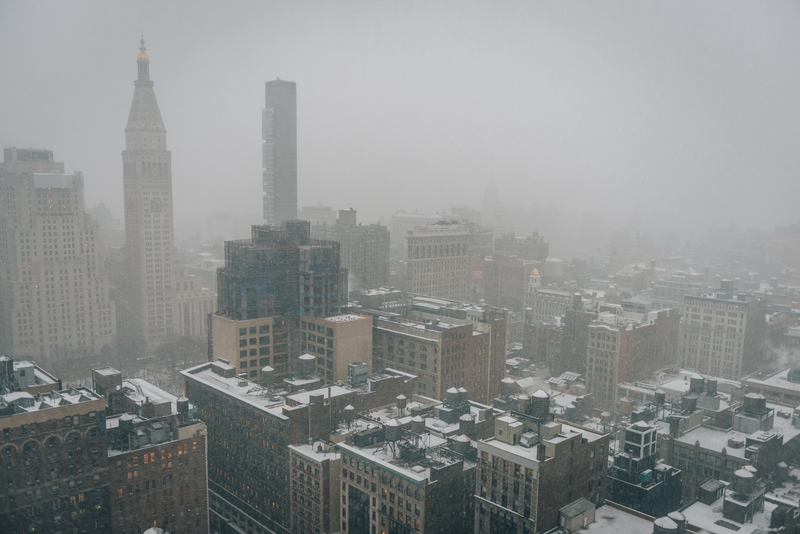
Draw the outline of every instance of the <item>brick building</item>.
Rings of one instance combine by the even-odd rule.
[[[208,499],[206,449],[206,425],[200,421],[189,417],[189,402],[185,397],[177,398],[146,381],[139,379],[123,380],[120,372],[108,367],[92,371],[93,389],[105,397],[107,403],[105,424],[112,510],[111,532],[118,534],[141,532],[150,527],[157,527],[170,532],[189,534],[208,533]]]
[[[300,322],[300,336],[301,352],[315,355],[317,374],[329,382],[342,381],[348,379],[348,365],[357,362],[366,362],[368,374],[372,367],[372,318],[352,313],[326,317],[302,316]]]
[[[337,447],[341,455],[341,475],[342,487],[340,532],[347,534],[389,532],[403,534],[418,532],[429,534],[460,532],[467,534],[472,532],[475,473],[474,447],[469,439],[462,435],[452,439],[439,438],[428,433],[421,422],[419,428],[413,428],[413,422],[402,424],[393,418],[384,425],[369,424],[363,432],[355,431],[351,443],[339,443]],[[376,428],[383,430],[381,438],[371,439]]]
[[[491,366],[491,349],[492,337],[500,335],[498,331],[488,332],[475,331],[472,324],[453,324],[442,322],[425,322],[377,316],[374,325],[373,348],[373,369],[395,368],[418,376],[416,393],[438,399],[443,400],[449,388],[466,388],[474,401],[487,402],[494,391],[499,391],[500,382],[504,376],[504,366]]]
[[[4,465],[5,479],[4,491],[0,493],[0,532],[109,532],[111,528],[111,506],[109,488],[109,470],[106,458],[106,442],[104,428],[105,399],[87,388],[73,388],[36,394],[17,390],[0,395],[0,426],[2,430],[0,441],[0,456]]]
[[[265,381],[263,385],[249,381],[232,366],[215,360],[183,371],[187,396],[197,408],[197,417],[208,426],[208,460],[210,523],[212,530],[254,533],[289,533],[291,529],[290,445],[305,444],[312,440],[326,439],[345,417],[345,408],[350,404],[358,411],[394,403],[398,395],[412,396],[416,376],[389,369],[367,378],[363,383],[345,387],[339,385],[291,394],[281,386]]]
[[[546,531],[557,526],[560,509],[583,498],[595,505],[604,503],[608,445],[608,435],[549,419],[546,406],[536,415],[513,412],[495,419],[495,436],[478,442],[478,473],[476,477],[476,507],[474,531],[481,534],[496,532],[522,534]]]
[[[291,501],[291,529],[293,533],[331,534],[339,532],[340,512],[340,490],[339,473],[341,469],[341,457],[328,442],[317,441],[310,444],[289,445],[289,450],[291,461],[291,484],[292,488]]]

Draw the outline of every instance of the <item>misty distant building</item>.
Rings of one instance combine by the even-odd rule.
[[[200,277],[191,273],[185,268],[176,269],[175,284],[175,294],[179,334],[183,337],[207,337],[209,315],[216,310],[217,298],[215,290],[204,286]]]
[[[162,342],[178,332],[174,290],[174,250],[171,154],[167,149],[166,133],[149,74],[149,59],[142,39],[137,61],[138,75],[126,129],[126,149],[122,152],[125,211],[125,287],[121,313],[122,325],[127,333],[152,345]]]
[[[392,225],[391,234],[392,244],[405,245],[405,238],[408,232],[420,226],[424,227],[428,225],[433,224],[444,219],[441,215],[435,214],[413,213],[397,212],[392,215]]]
[[[336,217],[337,213],[329,206],[316,205],[318,206],[305,206],[298,210],[297,219],[309,221],[312,227],[316,225],[332,225],[336,223]]]
[[[273,225],[296,219],[298,214],[297,209],[297,124],[296,83],[277,79],[265,83],[265,107],[262,113],[262,131],[263,199],[263,218],[266,224]]]
[[[469,247],[470,233],[468,228],[462,225],[447,223],[438,223],[425,227],[417,227],[406,234],[408,253],[406,289],[411,293],[461,301],[468,301],[471,276],[471,261]]]
[[[684,321],[681,327],[681,365],[685,368],[691,368],[700,373],[730,379],[737,379],[758,369],[761,365],[761,353],[766,336],[766,300],[736,292],[731,281],[722,281],[722,286],[716,293],[697,296],[685,295],[684,300]]]
[[[12,358],[32,357],[54,367],[68,366],[73,360],[96,356],[107,350],[116,332],[115,306],[109,295],[109,280],[103,273],[102,261],[96,249],[96,229],[91,218],[85,213],[83,175],[79,172],[64,174],[64,163],[53,161],[53,152],[48,150],[12,148],[4,148],[4,161],[0,169],[0,352]]]
[[[527,296],[529,281],[528,273],[538,267],[543,267],[551,246],[544,242],[544,238],[536,232],[527,237],[516,237],[513,232],[505,235],[500,239],[495,239],[491,261],[486,261],[486,301],[493,306],[499,306],[518,311],[522,309]]]
[[[348,289],[372,289],[387,285],[389,281],[389,262],[390,236],[387,228],[379,224],[362,225],[357,223],[357,213],[355,209],[339,210],[339,216],[334,225],[312,225],[311,234],[312,238],[334,241],[340,244],[341,265],[348,269],[349,282]]]

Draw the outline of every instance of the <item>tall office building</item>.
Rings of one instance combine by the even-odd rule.
[[[266,224],[273,225],[297,219],[297,142],[296,83],[277,79],[265,83],[265,107],[262,113],[262,128],[263,200],[263,217]]]
[[[109,345],[116,331],[114,304],[110,299],[108,278],[103,274],[95,247],[96,232],[91,219],[85,212],[82,173],[64,174],[64,163],[53,161],[53,152],[49,150],[6,148],[0,174],[0,352],[14,358],[29,356],[44,361],[51,367],[69,366],[75,359],[96,356]]]
[[[122,152],[126,242],[125,246],[126,278],[124,309],[121,315],[126,329],[132,334],[152,345],[164,340],[177,332],[177,318],[175,314],[173,252],[174,243],[171,168],[171,153],[167,150],[166,133],[149,74],[149,59],[142,39],[137,61],[139,78],[134,82],[135,90],[126,129],[126,150]]]

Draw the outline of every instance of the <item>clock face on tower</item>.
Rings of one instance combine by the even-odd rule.
[[[156,213],[160,213],[163,209],[163,203],[161,199],[159,198],[152,198],[150,202],[150,212]]]

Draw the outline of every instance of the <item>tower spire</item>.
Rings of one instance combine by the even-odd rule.
[[[138,80],[149,80],[149,58],[146,52],[145,42],[142,33],[139,50],[140,50],[137,58],[138,70]]]

